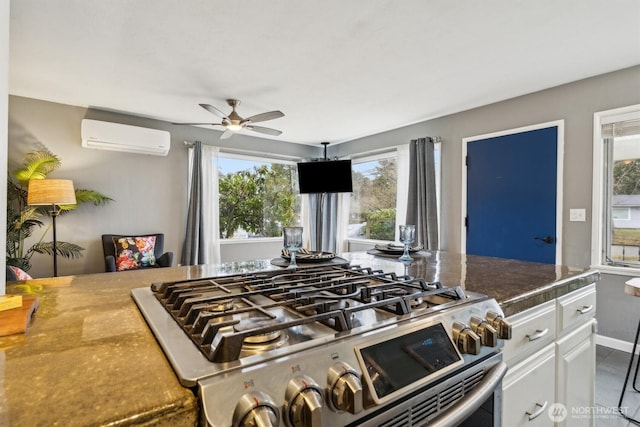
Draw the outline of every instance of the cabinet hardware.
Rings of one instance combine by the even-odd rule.
[[[530,341],[534,341],[541,338],[546,335],[549,331],[549,330],[550,329],[546,328],[543,330],[538,329],[534,334],[527,334],[526,336],[529,340]]]
[[[540,416],[545,410],[547,406],[548,402],[549,401],[545,401],[543,404],[537,403],[536,402],[536,407],[540,408],[533,412],[525,411],[528,416],[529,421],[531,421]]]
[[[594,305],[590,305],[588,306],[584,306],[580,309],[577,309],[576,311],[581,314],[585,314],[591,311],[594,307]]]

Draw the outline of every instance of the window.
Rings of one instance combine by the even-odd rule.
[[[613,207],[612,210],[612,218],[614,222],[620,220],[620,221],[625,220],[629,220],[630,218],[630,208],[619,208]]]
[[[218,159],[219,183],[219,213],[220,235],[221,239],[240,239],[274,237],[282,237],[282,226],[300,224],[300,199],[298,191],[296,163],[278,160],[221,153]]]
[[[640,105],[596,114],[595,119],[594,158],[594,217],[593,236],[594,246],[592,263],[599,266],[610,266],[614,268],[640,268]]]
[[[395,150],[394,152],[372,157],[352,160],[352,170],[353,192],[351,193],[349,219],[347,238],[355,238],[393,241],[395,238],[397,194],[397,155]]]
[[[397,225],[403,223],[406,216],[406,207],[408,192],[409,145],[397,146],[393,151],[364,156],[352,159],[353,179],[353,192],[350,197],[349,222],[345,238],[351,240],[365,239],[391,241],[396,241]],[[440,184],[441,142],[435,142],[434,147],[435,178],[437,205],[440,206]],[[439,207],[438,209],[438,224],[439,220]]]

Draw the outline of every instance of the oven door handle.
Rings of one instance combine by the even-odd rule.
[[[441,414],[428,423],[429,427],[444,427],[455,426],[461,423],[476,411],[494,392],[501,384],[501,382],[507,371],[507,364],[503,361],[501,361],[487,373],[481,382],[469,393],[463,397]]]

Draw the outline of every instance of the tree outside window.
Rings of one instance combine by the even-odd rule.
[[[353,190],[351,197],[349,221],[348,237],[391,241],[395,240],[397,179],[397,162],[395,154],[384,158],[358,162],[354,161],[352,166]]]
[[[300,223],[300,198],[298,192],[296,165],[272,161],[220,156],[219,161],[219,210],[220,238],[227,239],[277,237],[282,236],[282,227]]]

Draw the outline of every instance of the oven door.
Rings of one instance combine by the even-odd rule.
[[[412,392],[349,425],[350,426],[377,426],[412,427],[425,425],[443,427],[456,426],[501,427],[502,399],[502,380],[507,370],[507,364],[503,362],[501,353],[497,353],[480,363],[458,371],[439,383]]]
[[[506,363],[501,361],[493,367],[483,383],[478,385],[471,393],[466,395],[452,406],[444,411],[431,421],[428,425],[441,427],[450,426],[473,427],[501,427],[502,401],[502,379],[507,371],[507,367]]]

